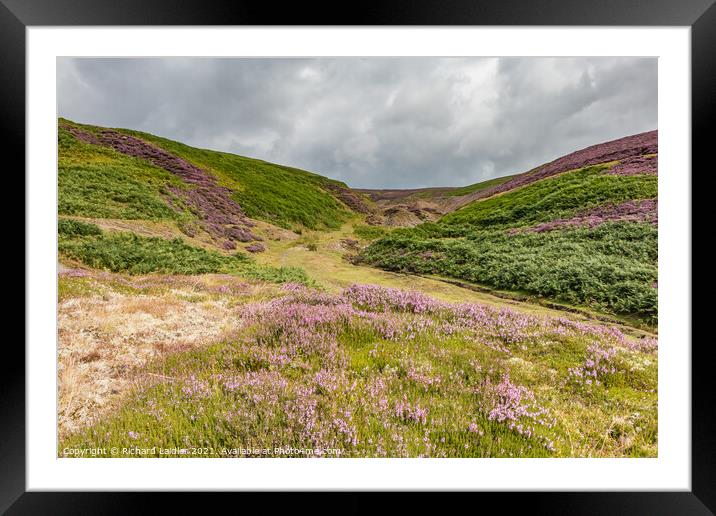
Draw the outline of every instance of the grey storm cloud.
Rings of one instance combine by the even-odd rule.
[[[117,58],[59,58],[57,69],[58,115],[80,122],[141,130],[199,147],[230,152],[301,168],[344,181],[352,187],[397,188],[464,185],[526,170],[581,147],[657,128],[657,60],[653,58],[315,58],[311,59]]]

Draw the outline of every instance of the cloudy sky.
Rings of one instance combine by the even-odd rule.
[[[80,122],[141,130],[200,147],[236,153],[302,168],[345,181],[352,187],[399,188],[464,185],[526,170],[564,154],[595,143],[657,128],[657,61],[653,58],[328,58],[306,59],[208,59],[196,58],[114,59],[60,58],[57,67],[58,115]]]

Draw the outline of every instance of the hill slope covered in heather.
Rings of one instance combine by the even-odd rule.
[[[316,174],[248,158],[199,149],[137,131],[83,125],[59,121],[58,276],[58,456],[74,456],[72,450],[119,449],[124,457],[249,457],[256,450],[270,450],[266,456],[304,457],[303,449],[317,456],[378,457],[657,457],[657,343],[655,331],[656,227],[656,147],[632,146],[617,156],[611,145],[527,173],[460,188],[358,191]]]
[[[110,129],[59,120],[59,215],[97,224],[102,230],[130,232],[136,236],[120,245],[109,244],[109,237],[64,238],[59,251],[69,258],[120,272],[120,264],[132,259],[137,237],[172,237],[222,252],[261,252],[282,248],[272,243],[299,240],[312,249],[327,233],[336,232],[348,222],[356,225],[357,243],[348,250],[358,253],[353,262],[404,273],[431,275],[572,306],[587,308],[653,326],[657,320],[657,131],[644,133],[585,148],[524,173],[463,187],[404,190],[352,190],[344,184],[306,171],[221,152],[198,149],[149,134],[125,129]]]
[[[595,146],[576,152],[496,185],[467,194],[477,199],[431,223],[424,223],[413,228],[396,230],[372,243],[360,256],[362,262],[394,271],[444,276],[508,291],[517,291],[574,305],[588,306],[600,311],[630,317],[655,325],[657,318],[657,133],[651,132]]]
[[[123,129],[111,129],[78,124],[61,119],[59,123],[59,214],[132,219],[169,219],[195,222],[214,237],[219,237],[217,225],[234,225],[247,234],[223,235],[227,240],[250,241],[247,218],[263,220],[284,228],[334,229],[347,219],[351,209],[344,203],[357,199],[344,184],[306,171],[231,154],[195,148],[145,133]],[[363,207],[357,204],[352,209]]]

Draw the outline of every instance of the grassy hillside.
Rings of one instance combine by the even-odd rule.
[[[574,305],[587,306],[602,312],[637,318],[650,325],[657,323],[657,241],[656,216],[657,176],[648,169],[619,173],[619,161],[580,168],[526,184],[515,189],[473,202],[431,224],[396,230],[371,244],[360,257],[363,262],[389,270],[446,276],[505,290],[522,292]]]
[[[167,171],[143,160],[122,154],[108,147],[86,143],[76,138],[63,127],[58,127],[58,212],[62,215],[124,219],[177,220],[189,216],[171,208],[163,197],[169,195],[165,186],[183,187],[182,181]]]
[[[300,232],[305,229],[324,230],[338,227],[352,212],[327,190],[331,187],[340,194],[347,188],[340,183],[303,171],[228,154],[198,149],[142,133],[91,126],[60,119],[58,129],[58,214],[62,217],[80,217],[87,221],[131,221],[135,224],[124,230],[81,235],[65,233],[70,224],[79,225],[80,221],[60,220],[59,257],[114,272],[193,274],[224,272],[267,281],[295,281],[307,283],[309,278],[302,271],[260,266],[241,252],[228,257],[225,251],[233,251],[243,243],[249,252],[265,251],[265,244],[256,242],[264,239],[253,230],[256,224],[249,217],[260,219]],[[156,236],[141,236],[135,232]]]
[[[195,148],[184,144],[137,131],[122,129],[117,131],[142,139],[188,161],[193,164],[210,172],[218,178],[220,184],[233,190],[232,196],[241,206],[248,216],[269,222],[282,227],[291,229],[302,226],[311,229],[337,229],[349,214],[348,210],[325,189],[330,184],[345,186],[344,184],[303,170],[227,153]]]
[[[326,189],[333,185],[345,187],[342,183],[302,170],[226,153],[195,148],[145,133],[122,129],[111,130],[59,119],[59,213],[78,216],[138,219],[175,219],[192,213],[180,214],[167,203],[178,199],[167,187],[185,188],[189,186],[180,178],[144,159],[123,154],[99,142],[89,143],[74,136],[67,129],[77,129],[94,136],[109,132],[130,135],[165,151],[212,175],[220,185],[229,188],[233,199],[249,217],[267,221],[281,227],[299,230],[303,228],[318,230],[335,229],[350,215],[350,210]]]
[[[604,174],[609,168],[608,164],[583,168],[548,179],[473,203],[445,216],[440,222],[444,226],[464,232],[477,228],[493,229],[508,227],[518,227],[575,215],[577,212],[607,203],[616,204],[635,199],[657,198],[657,177],[653,175],[622,176]]]
[[[512,190],[539,180],[569,171],[588,166],[611,162],[618,161],[617,170],[619,174],[626,175],[647,171],[651,173],[657,173],[658,134],[656,130],[625,137],[584,148],[563,156],[548,163],[543,164],[529,171],[509,177],[507,181],[501,181],[493,185],[470,192],[462,196],[460,206],[479,199],[490,197],[496,194]]]

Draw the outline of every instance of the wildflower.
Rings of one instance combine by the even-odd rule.
[[[487,418],[499,422],[506,422],[510,429],[527,438],[534,436],[535,425],[551,428],[556,424],[556,420],[550,416],[548,411],[543,407],[539,406],[533,393],[525,387],[516,385],[510,381],[509,374],[504,374],[500,383],[493,387],[494,405]]]
[[[568,372],[571,379],[577,383],[582,383],[588,386],[594,385],[601,385],[604,378],[608,375],[616,372],[616,368],[613,363],[613,359],[617,352],[615,348],[604,344],[600,342],[596,341],[587,348],[587,354],[582,365],[573,368],[569,368]]]
[[[414,422],[420,424],[426,424],[428,411],[418,405],[413,405],[409,404],[404,396],[402,401],[398,402],[395,407],[395,415],[400,419],[407,422]]]

